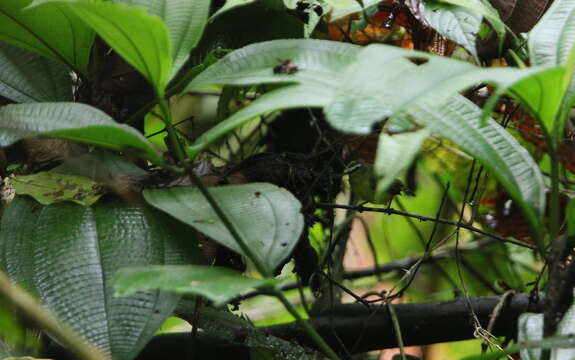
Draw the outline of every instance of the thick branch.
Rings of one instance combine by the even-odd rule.
[[[360,304],[344,304],[334,308],[331,314],[322,314],[313,318],[311,323],[332,347],[338,351],[342,351],[342,343],[348,353],[355,354],[373,350],[396,347],[396,338],[393,332],[391,320],[386,306],[376,306],[366,307]],[[452,301],[415,304],[398,304],[394,306],[400,325],[405,345],[419,345],[473,339],[475,329],[471,320],[467,302],[463,297]],[[136,360],[149,360],[161,358],[167,354],[174,358],[183,358],[192,348],[198,359],[207,358],[222,358],[249,359],[249,348],[241,344],[235,344],[203,334],[197,337],[193,345],[190,333],[178,333],[157,336],[148,345]],[[517,320],[519,315],[527,311],[538,312],[542,310],[542,299],[537,302],[531,301],[529,294],[519,294],[511,297],[500,313],[493,331],[493,335],[513,337],[517,335]],[[259,328],[270,334],[314,348],[314,344],[302,330],[294,323]],[[473,297],[468,300],[482,327],[487,328],[490,315],[502,297]],[[50,353],[54,359],[70,359],[59,354]],[[235,338],[245,338],[240,334]]]

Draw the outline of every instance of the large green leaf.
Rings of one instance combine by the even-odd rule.
[[[289,191],[267,183],[251,183],[252,184],[216,187],[210,187],[209,191],[228,217],[246,244],[264,267],[269,275],[290,255],[303,229],[303,217],[300,211],[301,204]],[[148,203],[164,211],[200,231],[217,242],[241,254],[246,256],[243,250],[221,221],[208,202],[197,188],[191,187],[178,187],[169,189],[144,190],[144,197]]]
[[[506,90],[519,99],[540,116],[547,116],[556,109],[543,105],[547,101],[554,101],[555,92],[546,89],[563,86],[563,69],[542,67],[525,69],[501,68],[484,69],[465,62],[385,45],[373,45],[363,48],[332,46],[332,42],[313,40],[281,40],[246,47],[227,56],[196,78],[197,83],[232,84],[295,82],[300,84],[272,91],[223,122],[217,132],[206,133],[210,141],[232,129],[226,126],[248,120],[246,114],[255,115],[281,108],[310,106],[313,98],[316,106],[323,106],[327,121],[338,130],[349,133],[370,134],[373,127],[388,117],[408,113],[414,122],[428,127],[434,133],[449,138],[483,163],[498,178],[524,210],[535,231],[540,232],[542,228],[539,218],[544,210],[543,183],[538,168],[529,155],[505,130],[491,120],[481,123],[482,113],[480,109],[460,96],[460,92],[477,84],[488,82],[499,86],[500,93]],[[284,54],[290,54],[291,63],[299,68],[294,74],[274,74],[269,67]],[[197,142],[189,149],[193,156],[206,146]],[[282,90],[291,95],[284,100],[279,94]],[[409,84],[409,86],[398,86],[394,84]]]
[[[529,32],[529,47],[531,63],[535,65],[550,65],[554,66],[558,65],[565,64],[571,53],[573,45],[575,44],[575,2],[568,0],[555,0],[545,14],[533,29]]]
[[[0,236],[0,265],[13,280],[20,282],[37,295],[56,316],[74,328],[79,334],[111,355],[115,359],[126,360],[134,358],[174,309],[178,298],[175,294],[158,291],[149,291],[125,298],[115,298],[110,279],[117,270],[126,267],[171,264],[183,264],[192,261],[196,249],[189,233],[184,232],[189,228],[150,208],[114,201],[102,202],[92,207],[68,203],[62,203],[44,206],[27,197],[17,197],[5,211],[2,220]]]
[[[129,126],[117,123],[105,113],[91,106],[75,103],[37,103],[33,104],[17,104],[7,105],[0,108],[0,146],[7,146],[23,138],[42,135],[70,140],[103,147],[117,151],[129,152],[158,164],[163,163],[163,158],[147,139],[135,129]]]
[[[425,19],[429,24],[434,29],[441,35],[465,48],[474,58],[477,58],[476,37],[479,32],[483,17],[480,13],[464,8],[437,2],[432,2],[424,7],[424,15]]]
[[[163,19],[171,35],[172,52],[173,66],[170,78],[172,78],[189,57],[190,52],[198,43],[202,35],[207,22],[210,8],[210,0],[115,0],[115,2],[122,3],[133,6],[138,6],[145,7],[150,13],[158,16]]]
[[[530,59],[533,65],[565,66],[565,72],[562,83],[555,92],[561,91],[553,104],[563,101],[563,111],[566,115],[575,97],[575,78],[573,77],[575,69],[575,2],[568,0],[556,0],[529,34],[529,43]],[[563,135],[564,123],[566,116],[541,118],[549,132],[553,132],[555,136],[555,141],[559,141]],[[546,89],[553,91],[550,87]]]
[[[106,2],[55,2],[61,6],[66,6],[70,9],[92,28],[121,56],[148,79],[160,97],[163,95],[172,70],[172,62],[170,40],[170,34],[163,21],[158,16],[148,14],[145,9]]]
[[[434,134],[448,139],[461,147],[464,151],[478,159],[501,183],[522,209],[535,232],[540,235],[543,230],[542,219],[545,207],[545,186],[538,166],[528,152],[503,128],[490,118],[484,125],[480,118],[482,110],[463,96],[456,96],[439,106],[430,103],[410,108],[409,113],[421,124],[428,127]]]
[[[0,95],[16,102],[24,103],[29,102],[72,101],[72,89],[69,71],[64,65],[55,61],[35,54],[29,51],[14,46],[0,43]]]
[[[33,0],[2,0],[0,4],[0,41],[12,44],[67,64],[72,69],[86,74],[91,47],[94,37],[93,31],[88,27],[74,14],[62,4],[52,3],[43,4],[27,9]]]
[[[279,281],[275,279],[256,279],[243,276],[239,272],[229,269],[216,267],[187,265],[167,265],[161,266],[130,268],[123,269],[116,273],[113,280],[115,291],[122,296],[152,289],[160,289],[183,295],[198,295],[204,297],[213,302],[215,306],[223,305],[229,300],[247,290],[265,286],[271,286]]]
[[[290,40],[267,41],[247,46],[229,54],[195,78],[189,85],[186,90],[204,85],[222,84],[229,85],[245,85],[263,83],[275,83],[298,82],[313,85],[332,87],[340,82],[333,75],[342,71],[355,59],[361,49],[360,47],[342,43],[317,40]],[[282,60],[289,60],[289,65],[297,67],[297,72],[290,74],[274,73],[274,68],[281,64]]]

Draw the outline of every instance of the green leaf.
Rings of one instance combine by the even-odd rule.
[[[425,5],[423,13],[426,21],[441,35],[465,48],[473,57],[477,59],[476,39],[479,32],[483,17],[480,13],[464,8],[457,6],[452,6],[441,3],[431,2]]]
[[[575,236],[575,199],[571,198],[569,201],[567,208],[566,218],[567,222],[568,234],[570,236]]]
[[[67,6],[87,24],[91,27],[123,58],[143,75],[154,87],[159,97],[163,96],[172,68],[172,63],[169,31],[163,21],[157,16],[148,14],[145,9],[106,2],[79,2],[63,2],[60,6]]]
[[[72,101],[72,89],[69,71],[64,65],[55,61],[35,54],[31,52],[11,45],[0,43],[0,95],[14,101],[23,103],[32,102]]]
[[[565,70],[563,81],[554,92],[561,91],[561,95],[557,95],[556,100],[549,103],[554,106],[557,102],[563,101],[562,107],[563,113],[568,113],[575,96],[575,78],[573,77],[575,69],[575,2],[568,0],[555,0],[541,19],[529,34],[529,43],[530,59],[533,65],[564,66]],[[541,119],[550,133],[554,134],[554,141],[559,141],[562,136],[567,115],[554,118],[549,117]],[[547,90],[554,89],[548,87]],[[560,107],[556,107],[557,112]]]
[[[303,85],[291,85],[266,94],[260,97],[249,106],[238,111],[230,117],[214,126],[198,137],[194,143],[186,149],[190,158],[196,157],[199,153],[207,148],[216,141],[248,121],[257,117],[273,111],[284,109],[303,107],[315,108],[327,105],[327,101],[331,95],[329,87],[311,87]]]
[[[541,235],[543,231],[542,219],[545,207],[545,186],[538,166],[530,155],[507,131],[494,121],[490,119],[483,125],[480,118],[482,110],[470,101],[462,96],[456,96],[441,105],[430,103],[410,108],[408,113],[414,117],[415,121],[429,128],[433,134],[446,138],[459,146],[466,152],[474,157],[488,169],[506,189],[514,200],[522,209],[533,229],[537,234]]]
[[[439,0],[439,2],[454,5],[466,10],[471,13],[478,14],[487,20],[496,33],[499,39],[500,49],[505,38],[506,29],[507,27],[501,19],[497,10],[491,5],[489,1],[483,0]]]
[[[0,41],[24,48],[38,54],[64,63],[72,69],[86,75],[91,47],[94,39],[94,32],[88,27],[74,14],[62,4],[52,3],[42,4],[31,8],[27,8],[33,0],[2,0],[0,4]]]
[[[565,64],[571,53],[573,45],[575,44],[575,2],[568,0],[555,0],[550,7],[529,34],[529,42],[530,60],[533,65],[548,65],[555,66]]]
[[[408,169],[419,152],[424,140],[431,134],[426,128],[415,131],[392,135],[382,132],[379,138],[376,159],[374,166],[374,170],[375,174],[378,179],[376,194],[376,201],[383,199],[386,195],[386,191],[393,182]]]
[[[71,201],[78,204],[88,206],[93,204],[103,195],[104,191],[103,187],[88,178],[79,176],[61,174],[50,172],[41,172],[23,176],[16,176],[10,179],[10,183],[14,186],[17,195],[30,195],[40,203],[44,205],[65,201]]]
[[[303,228],[303,217],[300,211],[301,204],[289,191],[267,183],[251,183],[242,185],[210,187],[209,191],[229,218],[231,222],[242,237],[246,244],[265,267],[268,273],[272,273],[289,255],[297,243]],[[217,242],[235,251],[244,256],[246,255],[221,221],[208,202],[197,188],[191,187],[166,188],[168,189],[147,190],[143,192],[145,200],[152,205],[200,231]]]
[[[543,67],[523,69],[503,68],[484,69],[465,62],[385,45],[371,45],[364,48],[349,46],[332,46],[333,42],[314,40],[280,40],[246,47],[228,55],[196,78],[197,84],[241,84],[285,82],[300,83],[270,92],[217,126],[217,131],[206,133],[203,139],[189,148],[190,155],[194,156],[217,138],[252,116],[283,108],[312,106],[310,102],[315,102],[315,107],[323,106],[327,121],[335,128],[343,132],[361,134],[371,133],[373,127],[387,118],[407,113],[415,123],[428,127],[434,133],[452,140],[471,155],[478,158],[501,182],[525,212],[534,230],[540,234],[543,228],[540,220],[545,205],[543,180],[537,166],[526,151],[502,128],[491,120],[480,122],[481,117],[489,113],[489,108],[484,112],[460,96],[460,92],[484,81],[498,85],[500,92],[507,91],[524,102],[530,108],[544,116],[551,108],[541,107],[542,100],[555,95],[545,89],[563,84],[561,76],[549,76],[561,71]],[[273,74],[270,68],[274,61],[286,53],[291,62],[299,70],[292,74]],[[529,82],[544,84],[538,87],[526,86]],[[289,94],[284,102],[280,90]],[[393,86],[406,83],[411,86]]]
[[[115,274],[112,280],[117,295],[123,296],[152,289],[158,289],[172,292],[182,295],[199,295],[213,302],[215,306],[221,306],[234,297],[250,289],[273,286],[277,283],[278,279],[256,279],[243,276],[239,272],[229,269],[216,267],[185,265],[158,266],[131,268],[122,269]]]
[[[268,41],[246,46],[227,55],[195,78],[184,91],[204,85],[246,85],[264,83],[283,83],[298,82],[312,85],[332,87],[340,82],[333,74],[344,70],[357,56],[361,48],[357,46],[343,43],[310,39],[304,40],[291,40],[280,40]],[[282,60],[289,60],[291,66],[297,67],[297,72],[290,74],[274,73],[274,68],[281,64]]]
[[[575,336],[571,335],[572,336],[556,336],[537,341],[529,341],[521,342],[515,345],[510,346],[503,350],[480,355],[470,356],[464,358],[461,360],[496,360],[511,354],[513,354],[526,349],[543,349],[566,348],[575,348]]]
[[[78,334],[111,355],[113,359],[126,360],[133,359],[151,338],[175,307],[178,300],[177,295],[160,291],[151,291],[124,298],[115,298],[111,284],[111,277],[117,270],[126,267],[187,263],[197,259],[198,248],[190,237],[189,228],[150,208],[118,201],[100,202],[94,206],[88,207],[67,202],[43,206],[28,197],[17,197],[5,211],[2,219],[0,237],[0,267],[5,270],[12,280],[22,283],[42,300],[53,314],[73,328]]]
[[[226,0],[225,4],[213,14],[210,16],[209,20],[211,21],[218,16],[230,10],[239,6],[243,6],[252,3],[257,0]]]
[[[93,107],[77,103],[39,103],[35,104],[17,104],[7,105],[0,108],[0,146],[7,146],[23,138],[41,135],[70,140],[103,147],[117,151],[129,152],[155,163],[162,164],[163,160],[161,154],[157,152],[149,141],[135,129],[129,126],[117,123],[105,113]]]
[[[115,2],[133,6],[140,6],[146,8],[151,14],[159,16],[163,20],[169,31],[172,45],[172,52],[173,66],[170,77],[171,80],[181,67],[187,60],[191,51],[198,43],[203,33],[208,20],[208,16],[210,8],[210,0],[115,0]]]

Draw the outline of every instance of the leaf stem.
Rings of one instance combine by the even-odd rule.
[[[81,359],[86,360],[100,360],[109,359],[100,350],[94,346],[87,343],[73,331],[61,323],[34,298],[20,287],[9,280],[5,273],[0,271],[0,294],[24,313],[26,317],[47,333],[51,335],[60,342],[63,346],[67,347]]]
[[[272,276],[261,261],[246,243],[235,227],[219,205],[216,200],[193,170],[187,172],[195,186],[197,186],[212,208],[244,253],[254,265],[259,274],[265,277]]]
[[[240,247],[246,256],[254,265],[259,274],[264,277],[273,276],[261,260],[251,249],[213,196],[198,176],[193,170],[183,146],[178,137],[176,129],[173,125],[167,102],[164,98],[158,97],[158,100],[169,137],[178,158],[184,167],[186,172],[208,202],[214,211]],[[309,323],[306,319],[302,318],[297,311],[280,290],[273,288],[270,293],[279,299],[287,310],[296,320],[301,325],[305,331],[324,353],[332,360],[341,360],[338,356]]]
[[[283,304],[286,309],[296,320],[300,324],[304,330],[316,344],[319,348],[329,359],[334,360],[340,360],[339,356],[337,355],[319,334],[310,324],[308,320],[303,318],[297,311],[297,310],[289,301],[281,291],[277,289],[273,289],[271,293],[274,296]]]

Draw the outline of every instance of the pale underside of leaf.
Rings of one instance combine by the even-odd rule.
[[[247,246],[265,267],[268,273],[272,273],[291,252],[296,244],[303,228],[303,218],[300,212],[300,204],[291,193],[274,185],[266,183],[252,183],[243,185],[211,187],[210,192],[233,224]],[[177,219],[195,228],[217,242],[247,257],[242,248],[224,225],[209,203],[197,188],[189,187],[174,188],[153,190],[144,190],[144,197],[148,203],[171,215]]]

